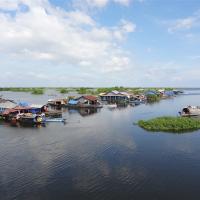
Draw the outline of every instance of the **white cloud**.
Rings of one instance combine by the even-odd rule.
[[[169,22],[170,26],[168,27],[168,31],[169,33],[173,33],[177,31],[180,31],[189,30],[196,27],[200,26],[200,12],[197,12],[195,13],[191,16],[184,18],[174,20]]]
[[[12,10],[13,10],[17,9],[18,5],[19,2],[17,1],[5,0],[1,0],[0,3],[0,9],[7,10],[7,11]]]
[[[66,66],[83,67],[90,67],[90,70],[97,70],[101,72],[110,71],[119,71],[131,64],[130,59],[120,46],[120,40],[125,38],[127,34],[135,31],[136,25],[130,22],[123,20],[117,26],[109,27],[105,27],[100,25],[93,20],[91,16],[84,12],[79,10],[71,11],[65,11],[60,8],[53,7],[47,0],[13,0],[13,5],[8,5],[9,9],[16,9],[16,15],[14,16],[0,12],[0,54],[5,54],[11,56],[16,59],[33,61],[40,60],[48,61],[66,64]],[[18,9],[20,3],[26,4],[29,8],[26,12],[23,12]],[[96,3],[101,2],[96,0]]]
[[[115,3],[123,6],[129,6],[133,0],[74,0],[73,3],[74,7],[77,8],[85,9],[92,8],[103,8],[109,4],[111,3]],[[144,1],[142,0],[136,0],[141,3]]]
[[[103,7],[107,5],[105,4],[107,4],[109,0],[86,0],[87,4],[91,6],[98,7]]]
[[[88,15],[78,10],[74,11],[72,11],[67,13],[67,15],[72,22],[78,24],[92,25],[90,26],[95,25],[95,23],[93,19]]]
[[[122,5],[127,6],[130,4],[131,0],[113,0],[114,2],[119,3]]]

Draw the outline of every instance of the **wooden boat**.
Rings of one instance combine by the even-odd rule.
[[[26,113],[26,114],[19,115],[16,117],[17,121],[18,121],[23,124],[40,124],[45,123],[45,116],[44,114],[38,115],[30,113]]]
[[[180,115],[184,117],[191,116],[200,116],[200,106],[189,106],[184,108],[183,108],[181,112],[179,112]]]
[[[141,104],[145,102],[139,99],[137,100],[130,101],[130,104],[134,104],[136,106]]]

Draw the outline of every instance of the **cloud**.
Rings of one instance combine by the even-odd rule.
[[[113,0],[113,1],[122,5],[127,6],[130,4],[131,0]]]
[[[10,11],[10,10],[14,10],[18,8],[18,3],[20,2],[16,1],[4,0],[1,0],[0,3],[0,9]]]
[[[51,62],[55,65],[60,64],[65,65],[67,70],[67,66],[73,66],[81,69],[85,67],[86,70],[102,72],[118,71],[122,70],[131,65],[131,60],[125,51],[121,47],[121,41],[125,39],[127,35],[135,31],[136,27],[134,23],[125,20],[121,20],[118,24],[112,27],[105,27],[99,24],[88,14],[78,9],[74,10],[66,11],[60,8],[55,7],[46,0],[13,0],[11,4],[7,4],[7,1],[3,0],[0,5],[0,9],[14,9],[16,13],[14,16],[8,13],[0,12],[0,55],[9,55],[11,59],[22,61],[36,62],[38,61]],[[26,5],[28,9],[24,12],[19,9],[21,3],[22,4]],[[96,0],[95,3],[100,5],[108,1],[98,1]]]
[[[200,12],[198,11],[196,12],[191,16],[184,18],[177,19],[169,22],[170,26],[168,27],[168,31],[169,33],[173,33],[179,31],[191,30],[192,28],[199,27],[200,25]]]
[[[156,63],[152,66],[149,66],[145,73],[144,74],[145,79],[148,81],[155,83],[161,83],[161,85],[164,80],[166,81],[166,79],[169,84],[174,81],[176,80],[174,79],[178,80],[179,74],[179,72],[181,68],[177,64],[172,61],[171,61],[164,63],[160,62]]]
[[[133,0],[75,0],[73,1],[73,5],[76,9],[77,8],[85,10],[92,8],[92,9],[95,8],[99,8],[99,9],[103,8],[109,4],[112,3],[118,4],[122,6],[129,6]],[[136,0],[141,3],[144,1],[142,0]]]

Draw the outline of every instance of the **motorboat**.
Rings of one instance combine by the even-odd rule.
[[[182,116],[200,116],[200,106],[190,106],[183,108],[181,112],[178,113]]]

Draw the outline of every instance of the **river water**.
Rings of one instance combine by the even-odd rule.
[[[148,119],[154,117],[166,115],[176,116],[182,107],[189,105],[200,105],[200,91],[195,90],[195,93],[189,90],[188,95],[181,95],[172,99],[163,100],[158,103],[150,105],[141,105],[137,107],[133,107],[119,108],[111,110],[106,107],[98,111],[90,112],[86,110],[79,112],[75,110],[64,110],[64,116],[67,120],[67,124],[59,123],[50,123],[43,127],[15,127],[5,123],[0,123],[0,199],[5,200],[17,199],[18,200],[72,200],[76,199],[85,200],[146,200],[191,199],[195,200],[200,198],[200,131],[196,131],[191,133],[177,134],[171,133],[157,133],[147,132],[132,123],[142,119]],[[4,97],[12,98],[17,101],[22,100],[28,101],[32,103],[45,103],[51,97],[47,94],[41,96],[37,96],[26,93],[3,92]]]

